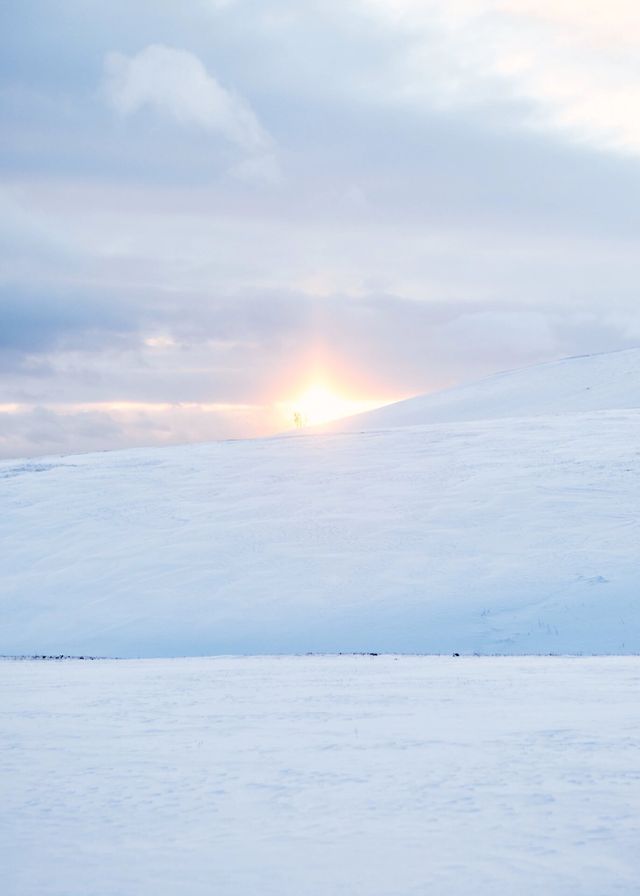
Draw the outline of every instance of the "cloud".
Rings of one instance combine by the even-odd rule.
[[[260,434],[274,427],[266,409],[229,405],[213,406],[195,403],[183,405],[121,403],[118,407],[107,404],[102,408],[75,409],[73,405],[0,407],[0,458],[10,458],[54,454],[64,454],[117,449],[134,446],[157,445],[210,441],[232,437],[241,430],[246,434]]]
[[[192,52],[161,45],[150,45],[130,58],[115,51],[106,56],[104,89],[109,102],[116,111],[125,116],[133,115],[143,108],[149,106],[173,118],[182,124],[194,125],[212,133],[219,134],[248,153],[258,154],[272,151],[273,142],[246,101],[223,87]]]
[[[232,176],[242,181],[255,181],[273,185],[278,185],[283,183],[283,178],[279,163],[274,153],[268,153],[261,155],[252,157],[244,160],[234,166],[229,170]]]
[[[535,360],[560,354],[561,341],[555,329],[556,323],[549,314],[531,310],[517,311],[496,310],[492,311],[475,311],[463,313],[449,321],[439,329],[439,342],[442,348],[456,354],[462,346],[467,346],[477,360],[491,363],[496,356],[501,356],[506,364],[513,360],[517,364],[527,363],[531,357]]]
[[[522,118],[535,127],[553,128],[604,147],[640,153],[640,124],[635,113],[640,100],[640,12],[636,0],[613,0],[605,5],[597,0],[392,0],[362,0],[365,6],[393,28],[413,38],[396,76],[396,96],[454,105],[494,103],[501,96],[504,103],[523,98],[533,104],[520,110]]]
[[[56,347],[75,345],[86,349],[108,341],[111,345],[117,337],[134,332],[137,328],[137,312],[124,307],[122,302],[88,291],[82,294],[60,293],[53,289],[35,291],[17,287],[0,286],[0,361],[8,355],[20,356],[48,351]]]
[[[120,427],[108,414],[87,412],[61,415],[47,408],[38,406],[24,411],[8,411],[0,409],[0,457],[14,457],[61,453],[69,453],[76,444],[80,451],[100,450],[117,443],[122,439],[123,433]]]

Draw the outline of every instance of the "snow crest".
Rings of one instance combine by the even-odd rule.
[[[438,397],[404,403],[413,426],[390,425],[402,404],[365,416],[386,426],[359,433],[312,435],[156,449],[145,449],[0,464],[0,654],[164,656],[234,653],[345,652],[640,653],[638,566],[640,487],[639,351],[565,361],[495,378]],[[424,407],[463,418],[472,405],[488,416],[473,421],[424,419]]]

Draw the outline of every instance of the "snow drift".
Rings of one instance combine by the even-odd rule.
[[[640,651],[640,350],[566,361],[488,379],[482,383],[388,407],[343,424],[375,431],[303,436],[11,462],[0,464],[0,653],[90,654],[132,656],[315,651],[632,653]]]

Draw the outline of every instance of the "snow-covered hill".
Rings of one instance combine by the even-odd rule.
[[[640,408],[640,349],[629,349],[621,352],[574,357],[490,376],[478,382],[462,385],[433,394],[423,395],[383,407],[379,409],[319,427],[319,431],[343,432],[432,423],[442,423],[616,409]]]
[[[422,422],[420,426],[385,428],[362,433],[315,435],[11,462],[0,465],[0,653],[95,654],[121,656],[203,654],[225,652],[380,651],[439,652],[640,652],[640,468],[639,351],[536,367],[448,393],[469,396],[456,410],[482,409],[482,421]],[[385,408],[385,420],[400,412]]]

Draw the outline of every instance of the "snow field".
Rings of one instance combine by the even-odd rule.
[[[603,411],[558,416],[432,425],[350,435],[308,436],[98,454],[0,464],[0,654],[51,654],[136,656],[368,651],[434,653],[640,653],[638,566],[640,538],[640,411]]]
[[[0,661],[0,781],[0,860],[3,896],[257,896],[445,896],[492,896],[514,892],[524,896],[608,896],[637,893],[640,832],[640,725],[637,712],[640,660],[636,658],[313,657],[81,661]]]

